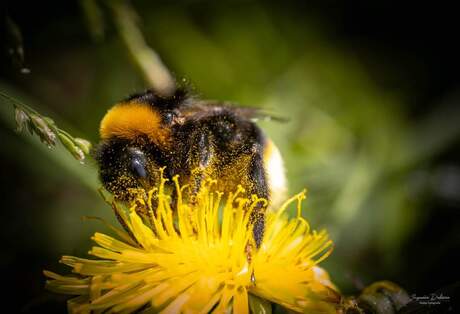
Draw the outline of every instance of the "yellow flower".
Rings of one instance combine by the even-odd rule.
[[[253,249],[248,260],[248,243],[252,243],[252,231],[248,225],[251,210],[260,202],[266,204],[265,200],[253,196],[250,200],[239,196],[243,190],[240,186],[237,191],[226,196],[212,189],[216,181],[207,180],[194,202],[187,202],[183,197],[185,186],[180,187],[176,176],[174,181],[178,197],[174,211],[171,207],[171,200],[165,190],[166,179],[162,179],[158,187],[136,202],[126,213],[114,204],[114,209],[125,230],[113,228],[119,239],[97,232],[92,239],[98,244],[89,253],[98,258],[93,260],[63,255],[61,262],[71,267],[78,276],[63,276],[47,271],[47,288],[56,292],[79,296],[68,301],[69,312],[80,313],[104,311],[126,313],[142,310],[148,313],[226,313],[231,310],[235,313],[249,313],[249,293],[283,306],[294,311],[314,313],[335,313],[341,297],[325,272],[316,265],[329,255],[332,249],[332,243],[325,232],[310,231],[307,221],[301,217],[300,203],[305,197],[305,192],[292,197],[276,212],[267,212],[266,227],[263,243],[258,250]],[[285,212],[288,205],[297,201],[297,217],[289,219]]]

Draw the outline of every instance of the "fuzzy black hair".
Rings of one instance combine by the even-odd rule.
[[[122,102],[139,101],[137,102],[147,103],[156,108],[162,110],[170,110],[178,108],[186,103],[191,97],[189,90],[183,88],[179,88],[170,96],[163,96],[156,93],[152,90],[147,90],[141,93],[137,93],[129,96]]]

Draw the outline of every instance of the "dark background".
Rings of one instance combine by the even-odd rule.
[[[343,293],[351,294],[374,281],[388,278],[420,296],[459,281],[460,173],[459,145],[460,125],[459,24],[454,7],[440,3],[428,5],[377,1],[350,2],[314,1],[231,1],[181,1],[173,5],[166,1],[132,1],[140,17],[139,26],[150,46],[158,52],[178,78],[185,77],[203,98],[227,100],[266,108],[291,120],[285,124],[270,122],[261,124],[279,146],[285,158],[291,195],[306,186],[309,190],[306,215],[315,228],[328,228],[335,243],[336,250],[324,265]],[[94,222],[81,220],[80,216],[93,215],[112,220],[110,209],[100,201],[95,190],[98,185],[93,163],[82,166],[61,149],[50,150],[28,135],[14,133],[12,106],[2,100],[0,115],[1,188],[2,192],[0,264],[4,274],[4,301],[12,312],[64,311],[64,299],[44,291],[43,268],[66,273],[67,269],[57,262],[62,254],[85,255],[91,245],[90,234],[104,227]],[[8,30],[2,23],[2,54],[0,60],[0,89],[49,115],[63,128],[97,143],[99,120],[111,105],[122,98],[146,87],[116,33],[109,10],[100,1],[105,23],[104,36],[95,41],[81,4],[64,1],[6,1],[2,6],[2,22],[6,15],[13,20],[22,32],[25,57],[24,65],[32,72],[23,75],[20,65],[7,53],[13,42],[7,40]]]

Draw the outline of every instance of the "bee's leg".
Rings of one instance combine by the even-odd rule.
[[[188,168],[192,170],[192,180],[190,180],[191,201],[193,202],[196,195],[197,195],[201,188],[203,181],[209,173],[210,168],[213,157],[213,146],[211,142],[209,134],[206,132],[199,132],[194,134],[192,141],[191,149],[189,153]]]
[[[256,194],[258,197],[266,199],[268,202],[269,196],[268,187],[264,167],[262,154],[257,150],[254,154],[251,160],[250,166],[250,170],[249,174],[251,183],[251,187],[248,194]],[[262,242],[264,234],[265,224],[265,211],[266,207],[262,203],[258,203],[251,214],[251,222],[253,225],[253,234],[255,242],[257,248],[259,248]]]
[[[269,195],[268,188],[262,155],[256,146],[255,152],[251,159],[249,167],[249,175],[250,183],[248,192],[249,196],[254,194],[269,201]],[[250,221],[253,227],[253,237],[257,249],[260,248],[264,236],[265,226],[265,213],[266,207],[260,202],[256,204],[256,205],[251,214]],[[249,242],[246,246],[246,253],[248,262],[250,263],[252,259],[252,255],[253,247]],[[256,283],[256,279],[253,271],[251,275],[251,282],[255,287]]]

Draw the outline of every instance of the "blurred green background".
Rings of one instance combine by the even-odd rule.
[[[210,1],[132,1],[139,16],[139,26],[148,44],[156,50],[178,79],[183,77],[202,98],[232,101],[239,104],[264,108],[290,120],[286,123],[260,122],[261,127],[272,137],[284,156],[291,195],[306,187],[310,190],[305,213],[314,228],[328,228],[335,243],[335,251],[324,264],[343,293],[355,293],[375,280],[388,279],[398,283],[410,292],[427,293],[459,280],[460,208],[460,90],[458,32],[451,8],[395,5],[382,1],[352,5],[345,2],[316,1],[310,2]],[[24,63],[31,73],[20,73],[21,66],[8,51],[18,43],[14,39],[2,40],[0,89],[53,118],[59,126],[76,136],[98,142],[98,124],[107,109],[117,101],[146,87],[138,70],[133,64],[116,30],[111,12],[102,2],[84,1],[78,2],[53,1],[47,2],[7,1],[3,4],[2,23],[6,16],[17,25],[23,35]],[[100,199],[96,191],[99,185],[93,163],[82,166],[60,147],[50,150],[29,135],[14,133],[13,107],[2,99],[0,110],[0,149],[2,165],[1,185],[2,191],[0,263],[7,283],[9,303],[14,311],[36,312],[45,307],[50,311],[63,309],[63,298],[44,292],[43,269],[67,272],[57,261],[62,254],[85,255],[91,244],[89,238],[95,230],[106,230],[100,223],[81,220],[82,216],[98,216],[113,221],[110,209]],[[4,22],[1,29],[6,38],[12,33]]]

